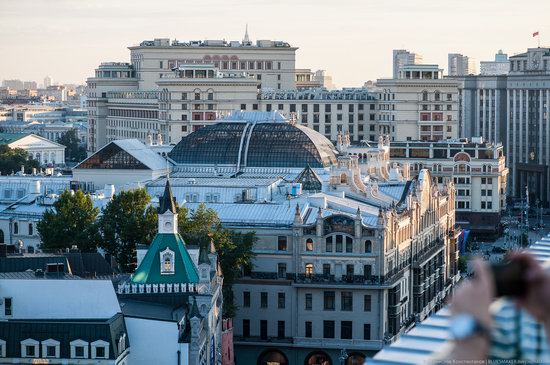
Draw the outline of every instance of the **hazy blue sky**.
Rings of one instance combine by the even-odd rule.
[[[216,0],[199,1],[180,0],[0,0],[0,79],[17,78],[42,82],[45,75],[50,75],[58,82],[83,82],[101,61],[130,61],[127,46],[136,44],[145,39],[164,37],[183,40],[208,38],[213,39],[241,40],[247,22],[251,39],[284,40],[300,48],[297,52],[297,67],[328,70],[338,86],[360,86],[365,81],[391,75],[391,49],[404,48],[423,54],[425,63],[438,63],[446,69],[448,52],[457,52],[472,56],[480,60],[491,60],[495,52],[501,48],[511,55],[537,45],[532,33],[539,29],[541,34],[541,43],[550,45],[550,0],[519,1],[515,0]]]

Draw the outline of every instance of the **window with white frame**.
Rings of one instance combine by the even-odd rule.
[[[118,341],[118,350],[119,354],[123,353],[125,351],[126,347],[126,335],[125,333],[121,335]]]
[[[161,263],[160,261],[161,269],[161,274],[166,275],[174,274],[175,272],[175,256],[174,251],[171,250],[167,247],[165,250],[160,252],[160,257]]]
[[[91,358],[94,359],[107,359],[109,356],[109,343],[105,341],[101,340],[98,340],[91,343]]]
[[[59,358],[60,356],[60,342],[53,339],[47,339],[49,340],[42,341],[41,346],[42,344],[42,357],[51,358]]]
[[[6,357],[6,341],[4,340],[0,340],[0,357],[2,358]]]
[[[88,342],[79,339],[70,342],[71,354],[71,358],[87,358],[89,357],[88,352],[89,348],[88,347]]]
[[[34,358],[39,357],[39,341],[30,338],[25,340],[21,341],[21,357],[24,358]]]

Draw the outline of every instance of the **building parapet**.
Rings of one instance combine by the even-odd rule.
[[[324,89],[311,89],[298,91],[294,90],[278,91],[264,90],[260,96],[260,100],[365,100],[372,101],[376,100],[375,96],[370,93],[366,88],[345,88],[344,89],[331,91]]]
[[[135,284],[126,282],[119,284],[117,290],[118,294],[133,294],[156,293],[197,293],[198,291],[197,285],[190,283],[183,284],[178,283],[160,284]]]
[[[118,99],[158,99],[159,93],[158,91],[119,91],[115,92],[107,92],[107,98]]]

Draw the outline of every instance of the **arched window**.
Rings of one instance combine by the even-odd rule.
[[[268,349],[261,354],[258,358],[257,365],[288,365],[289,363],[287,358],[284,353],[278,350],[274,349]]]
[[[310,238],[309,237],[306,241],[306,251],[313,251],[313,240]]]
[[[346,236],[346,253],[352,253],[353,251],[353,239],[350,237]]]
[[[0,243],[5,243],[5,238],[3,230],[0,229]]]
[[[332,365],[332,362],[330,356],[326,353],[322,351],[316,351],[311,353],[307,356],[305,361],[305,365]]]
[[[175,272],[175,256],[174,252],[167,247],[164,251],[160,252],[161,268],[161,274],[165,275],[174,274]]]
[[[341,183],[343,184],[347,184],[347,176],[344,172],[342,175],[341,173]]]
[[[440,93],[439,91],[435,91],[434,96],[435,101],[440,101]]]
[[[14,222],[13,226],[13,230],[14,234],[18,234],[19,232],[19,227],[17,222]]]
[[[423,91],[422,94],[422,101],[428,101],[428,93],[427,91]]]
[[[307,263],[305,266],[305,272],[306,276],[312,276],[313,274],[313,264],[311,263]]]
[[[372,251],[372,244],[371,240],[366,240],[365,243],[365,253],[371,253]]]
[[[348,365],[362,365],[366,362],[365,361],[366,358],[364,354],[357,352],[353,352],[348,354],[348,357],[345,364]]]
[[[28,229],[29,235],[33,235],[33,224],[31,223],[28,224]]]

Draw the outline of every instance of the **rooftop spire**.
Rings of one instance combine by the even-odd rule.
[[[176,214],[177,210],[175,202],[170,185],[169,179],[167,179],[163,196],[161,202],[160,200],[159,214],[163,214],[168,210],[174,214]]]
[[[246,24],[245,33],[243,40],[243,44],[247,44],[251,43],[248,32],[248,24]]]

